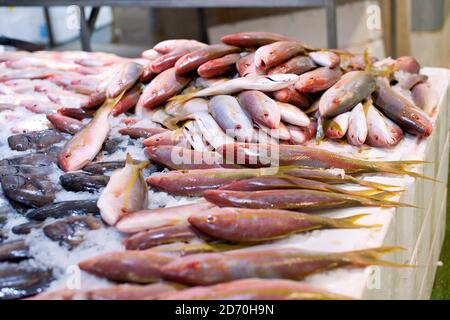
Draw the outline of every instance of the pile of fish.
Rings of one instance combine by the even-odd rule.
[[[310,252],[289,247],[277,247],[277,240],[318,229],[377,228],[381,226],[356,223],[367,214],[330,219],[318,214],[345,207],[414,207],[391,199],[404,191],[399,187],[366,180],[364,174],[393,174],[425,178],[407,167],[424,163],[420,161],[365,161],[330,152],[309,141],[316,139],[346,140],[349,144],[388,147],[396,145],[406,133],[422,138],[431,135],[437,104],[426,76],[421,74],[419,65],[413,57],[378,60],[370,55],[312,48],[285,36],[263,32],[245,32],[224,36],[221,44],[209,45],[193,40],[169,40],[160,42],[137,59],[127,59],[104,53],[65,52],[4,52],[0,54],[0,118],[8,135],[0,146],[9,156],[0,160],[0,179],[3,195],[7,200],[0,213],[0,300],[34,296],[38,299],[342,299],[349,298],[298,282],[311,274],[343,267],[362,268],[371,265],[401,267],[405,265],[380,259],[381,255],[399,250],[396,246],[345,252]],[[68,289],[44,292],[55,277],[55,272],[39,265],[30,251],[29,234],[38,233],[74,253],[89,234],[101,229],[112,229],[123,234],[125,251],[110,252],[78,261],[82,271],[110,281],[110,286],[99,289]],[[149,208],[155,195],[164,193],[176,197],[189,197],[189,204],[169,206],[165,203]],[[23,217],[22,223],[11,225],[10,217]],[[33,131],[36,122],[45,128]]]

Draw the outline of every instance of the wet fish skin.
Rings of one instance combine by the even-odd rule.
[[[199,112],[208,112],[208,100],[201,98],[195,98],[190,100],[183,103],[179,103],[174,101],[167,103],[165,107],[165,111],[169,114],[175,117],[181,117],[190,115]]]
[[[161,268],[162,276],[166,279],[190,285],[208,285],[235,280],[255,277],[269,279],[277,278],[295,280],[299,280],[313,273],[325,271],[347,266],[364,267],[371,265],[402,267],[403,265],[378,259],[381,255],[399,250],[399,247],[384,247],[355,251],[332,253],[316,253],[287,247],[279,248],[255,249],[246,249],[217,253],[200,254],[183,257],[165,265]]]
[[[189,53],[194,50],[192,50],[187,48],[179,48],[181,49],[176,49],[169,52],[161,56],[156,59],[150,64],[150,68],[152,72],[156,73],[160,73],[170,68],[174,67],[175,63],[183,56]]]
[[[173,292],[161,294],[158,299],[163,300],[346,300],[350,298],[327,292],[304,283],[296,281],[276,279],[259,279],[255,278],[251,279],[237,280],[210,286],[198,286],[181,290],[177,292]]]
[[[116,227],[120,232],[129,233],[134,233],[151,229],[167,226],[184,225],[188,225],[187,218],[194,212],[198,212],[212,207],[212,204],[205,202],[201,202],[199,203],[190,204],[154,209],[149,209],[136,212],[126,216],[117,223]]]
[[[367,72],[363,71],[352,71],[343,75],[340,80],[325,92],[320,99],[319,106],[319,110],[322,117],[333,117],[350,110],[360,102],[371,95],[375,88],[375,80],[374,76]]]
[[[342,71],[338,68],[332,69],[324,67],[320,67],[311,71],[309,71],[300,75],[298,80],[295,84],[295,89],[302,93],[313,93],[327,90],[328,89],[338,82],[342,75]]]
[[[8,143],[11,149],[18,151],[25,151],[31,149],[42,149],[65,140],[65,136],[54,130],[47,129],[45,130],[37,131],[33,131],[26,133],[13,135],[8,137]]]
[[[395,70],[400,70],[411,73],[419,73],[421,67],[417,60],[414,57],[410,56],[401,56],[395,60],[394,67]]]
[[[16,174],[17,175],[6,175],[1,178],[1,183],[4,194],[7,198],[24,205],[32,207],[41,207],[54,201],[55,197],[54,193],[58,190],[57,186],[42,176],[28,176]]]
[[[281,118],[283,122],[292,124],[298,126],[303,127],[307,127],[309,126],[311,122],[308,116],[300,109],[288,103],[276,102],[277,105],[280,110]]]
[[[88,165],[83,168],[82,170],[90,173],[99,175],[118,169],[123,168],[125,165],[125,161],[106,161],[104,162],[95,162]]]
[[[136,108],[136,114],[139,114],[139,108],[145,108],[152,109],[163,103],[183,90],[184,87],[190,82],[192,78],[187,75],[177,75],[175,72],[175,68],[169,68],[156,76],[144,89],[138,102]]]
[[[340,139],[344,137],[346,135],[349,124],[350,112],[346,112],[334,117],[327,126],[326,131],[326,136],[331,139]]]
[[[54,169],[50,166],[43,166],[23,165],[0,165],[0,178],[7,175],[20,175],[28,177],[29,176],[39,176],[43,177],[53,173]]]
[[[169,256],[160,254],[147,250],[129,250],[122,252],[115,252],[103,254],[80,262],[79,265],[80,269],[87,272],[95,275],[101,278],[105,278],[110,280],[119,282],[142,283],[151,283],[158,282],[161,278],[160,268],[174,259]]]
[[[334,68],[340,65],[340,56],[335,53],[331,51],[314,51],[316,52],[311,52],[310,51],[309,56],[316,64],[321,66],[330,68]]]
[[[96,111],[95,109],[90,109],[74,108],[64,107],[58,109],[58,114],[62,115],[63,116],[80,120],[91,118],[95,115]]]
[[[224,43],[230,45],[246,48],[254,48],[269,44],[274,42],[281,41],[293,41],[289,37],[274,33],[268,32],[238,32],[240,33],[235,33],[223,36],[220,40]]]
[[[189,223],[198,230],[214,239],[240,243],[245,242],[259,242],[287,237],[294,233],[306,232],[319,229],[346,228],[359,228],[364,227],[353,222],[362,216],[357,216],[341,219],[335,219],[283,210],[265,209],[250,209],[228,208],[213,208],[199,213],[195,213],[188,218]]]
[[[49,217],[54,218],[58,218],[70,216],[76,216],[81,215],[92,214],[96,215],[100,213],[97,204],[97,199],[91,200],[78,200],[57,202],[49,204],[33,210],[26,214],[26,217],[31,220],[44,220]]]
[[[26,244],[24,240],[20,239],[18,240],[14,240],[6,242],[0,244],[0,262],[18,262],[30,258],[30,254],[28,245]]]
[[[260,71],[257,71],[254,63],[254,52],[250,52],[242,56],[236,63],[236,68],[238,72],[241,77],[246,77],[247,75],[256,74],[260,73]]]
[[[120,66],[120,69],[115,73],[113,75],[109,82],[106,92],[108,98],[115,98],[119,96],[122,92],[131,88],[136,82],[140,77],[143,71],[143,67],[141,64],[133,62],[127,62]]]
[[[425,112],[417,107],[410,101],[392,89],[386,79],[378,79],[374,95],[374,103],[380,108],[383,113],[401,127],[405,131],[413,135],[428,137],[433,132],[433,125],[428,116]]]
[[[258,48],[255,53],[255,63],[256,69],[266,71],[295,56],[303,53],[305,49],[302,43],[292,41],[276,41],[278,42],[271,43]]]
[[[51,271],[25,267],[21,267],[10,265],[0,267],[0,300],[7,300],[18,299],[37,294],[43,292],[52,279]]]
[[[347,138],[347,142],[352,145],[358,146],[364,144],[367,138],[368,131],[366,117],[362,104],[358,104],[350,113],[348,123]]]
[[[198,67],[197,72],[201,77],[206,78],[211,78],[223,75],[232,72],[235,68],[236,63],[242,56],[238,53],[232,53],[216,59],[210,60],[204,63]]]
[[[311,101],[309,97],[308,96],[297,91],[293,85],[284,89],[273,92],[272,94],[275,100],[280,101],[278,102],[288,103],[298,107],[304,110],[307,108],[311,105]]]
[[[289,131],[291,136],[290,143],[296,145],[303,145],[305,144],[316,136],[317,128],[317,121],[313,120],[311,120],[309,126],[305,127],[301,127],[297,126],[287,125],[287,127]]]
[[[142,174],[142,170],[150,163],[146,162],[137,162],[133,160],[130,154],[127,155],[125,166],[121,169],[115,171],[109,180],[107,186],[103,190],[97,202],[98,207],[102,218],[108,225],[115,225],[119,219],[130,213],[141,210],[147,207],[148,198],[147,185]]]
[[[380,113],[373,105],[369,105],[366,113],[368,133],[367,136],[366,143],[371,146],[376,147],[390,147],[396,145],[403,137],[403,132],[400,127]]]
[[[80,192],[86,191],[89,192],[95,192],[99,189],[106,186],[109,180],[109,176],[103,175],[96,175],[87,173],[79,172],[74,173],[67,173],[60,176],[60,182],[64,189],[69,191]]]
[[[247,142],[251,141],[253,130],[253,123],[246,112],[244,111],[235,97],[227,95],[219,95],[212,98],[209,103],[209,107],[211,115],[225,132],[225,133],[239,141]]]
[[[291,190],[279,189],[281,190],[269,190],[255,191],[251,193],[240,191],[216,190],[210,190],[204,191],[203,195],[205,199],[214,204],[221,207],[235,207],[253,209],[263,209],[268,208],[286,210],[295,210],[307,212],[311,212],[319,210],[360,206],[385,206],[389,207],[397,205],[384,201],[369,200],[363,197],[312,190],[305,190],[301,189]]]
[[[415,105],[423,110],[431,116],[433,116],[437,108],[438,103],[438,99],[429,82],[420,83],[413,87],[412,92],[412,97]]]
[[[30,221],[22,224],[20,224],[15,226],[11,229],[14,234],[21,235],[29,234],[33,228],[40,228],[43,226],[44,222],[40,221]]]
[[[146,147],[156,147],[162,145],[170,145],[183,147],[187,147],[188,142],[183,134],[182,128],[175,130],[170,130],[160,133],[151,136],[142,141],[142,144]]]
[[[219,58],[232,53],[236,53],[241,51],[241,49],[237,47],[221,44],[214,45],[210,45],[206,47],[199,49],[185,55],[178,60],[175,64],[175,70],[177,75],[183,74],[196,69],[204,63],[214,59]]]
[[[268,72],[269,75],[274,74],[283,74],[287,73],[300,75],[313,69],[317,68],[317,66],[312,59],[306,56],[296,56],[291,58],[285,62],[278,65],[270,69]]]
[[[428,76],[423,74],[412,74],[407,72],[401,71],[396,71],[398,72],[394,72],[394,79],[398,81],[398,85],[402,88],[406,90],[410,90],[417,85],[425,82],[428,80]]]
[[[196,47],[207,47],[208,45],[199,41],[190,39],[168,39],[170,40],[165,40],[158,43],[152,49],[161,54],[165,54],[178,49]]]
[[[168,226],[157,228],[152,229],[134,234],[127,238],[124,242],[125,248],[128,250],[143,250],[165,244],[168,244],[176,242],[186,242],[199,237],[200,233],[189,225],[176,225],[174,226]]]
[[[157,189],[174,195],[193,196],[201,196],[204,190],[208,190],[215,189],[232,182],[243,179],[255,177],[261,175],[263,171],[258,169],[227,169],[223,168],[215,169],[201,169],[191,170],[173,171],[159,174],[155,174],[147,178],[147,183],[152,187]]]
[[[58,114],[50,114],[46,116],[53,126],[53,127],[62,132],[65,132],[73,135],[80,131],[83,127],[83,123],[77,119],[66,116],[65,116]]]
[[[101,222],[97,219],[91,216],[69,216],[46,225],[43,227],[43,231],[46,236],[53,241],[57,242],[61,245],[65,245],[69,248],[73,248],[80,244],[84,239],[84,234],[89,230],[93,230],[101,228]]]
[[[131,138],[134,139],[143,138],[147,138],[154,135],[160,133],[168,131],[166,130],[168,129],[160,128],[151,128],[135,127],[132,127],[128,128],[124,128],[119,130],[119,132],[123,135],[127,135]]]
[[[120,100],[114,107],[111,112],[111,115],[114,116],[114,117],[126,112],[132,108],[136,105],[140,97],[142,91],[142,87],[140,83],[138,83],[126,92]]]
[[[239,103],[246,112],[251,116],[254,121],[259,123],[271,129],[275,129],[279,126],[281,118],[281,114],[276,102],[262,92],[254,90],[249,91],[245,91],[239,94],[237,98]]]

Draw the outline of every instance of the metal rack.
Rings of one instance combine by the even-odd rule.
[[[199,8],[199,24],[204,24],[204,14],[203,9],[208,8],[325,8],[326,15],[327,44],[329,48],[337,48],[336,15],[336,0],[278,0],[274,1],[262,0],[80,0],[76,1],[60,0],[0,0],[0,6],[42,6],[46,8],[46,17],[48,17],[48,7],[55,6],[66,6],[75,4],[80,7],[80,37],[82,49],[86,51],[91,51],[91,37],[101,6],[137,6],[153,8]],[[84,8],[87,6],[93,7],[88,17],[85,13]],[[50,38],[52,37],[51,26],[48,24]],[[202,36],[206,38],[206,33]]]

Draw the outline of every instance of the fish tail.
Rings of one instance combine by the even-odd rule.
[[[380,224],[375,224],[369,225],[359,224],[355,222],[358,221],[358,220],[369,215],[370,214],[360,214],[356,215],[350,216],[349,217],[333,219],[334,220],[333,227],[334,228],[350,229],[355,228],[377,228],[383,226]]]
[[[404,191],[404,189],[399,187],[399,186],[369,181],[368,180],[358,179],[351,176],[346,176],[346,178],[350,180],[350,182],[363,186],[372,188],[377,190],[386,191],[394,191],[390,189],[396,188],[395,189],[395,191]]]
[[[354,195],[356,195],[364,197],[370,197],[375,199],[379,199],[378,198],[377,196],[381,193],[387,192],[391,192],[393,197],[394,196],[397,195],[397,192],[391,191],[377,190],[372,189],[370,190],[357,190],[349,192],[350,193]]]
[[[387,200],[393,196],[392,192],[388,192],[384,191],[384,192],[379,193],[376,198],[376,199],[373,198],[371,199],[375,206],[388,207],[401,207],[418,208],[417,206],[400,202]]]
[[[150,161],[148,160],[144,161],[140,161],[134,160],[129,152],[127,152],[126,157],[126,162],[125,160],[126,165],[132,165],[136,167],[136,169],[141,170],[147,167],[150,163]]]
[[[392,267],[414,267],[413,265],[394,262],[380,259],[383,255],[391,253],[406,250],[402,247],[396,246],[386,246],[388,247],[383,247],[361,250],[350,252],[349,251],[348,256],[354,265],[361,266],[368,266],[372,265]]]
[[[174,96],[168,99],[168,101],[182,104],[195,97],[196,92],[192,92],[184,94]]]

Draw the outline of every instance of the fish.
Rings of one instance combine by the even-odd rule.
[[[176,242],[187,242],[194,239],[199,238],[200,232],[188,225],[176,225],[174,226],[167,226],[161,227],[139,232],[128,237],[124,242],[125,248],[128,250],[143,250],[165,244],[168,244]]]
[[[244,243],[248,242],[253,243],[283,238],[287,237],[295,233],[299,233],[322,229],[348,229],[370,227],[355,223],[359,219],[367,215],[356,215],[344,218],[336,219],[283,210],[265,209],[251,209],[229,208],[214,208],[198,213],[194,213],[188,219],[189,223],[198,230],[214,239],[240,243]]]
[[[158,43],[153,47],[153,50],[161,54],[165,54],[170,52],[181,48],[202,47],[207,47],[208,45],[204,43],[200,42],[196,40],[186,39],[172,39],[168,40],[165,40]],[[152,54],[153,58],[154,54]]]
[[[80,104],[80,108],[87,109],[95,108],[104,103],[106,99],[106,94],[102,92],[94,92],[90,94],[89,95],[87,101],[84,103]]]
[[[358,146],[363,144],[366,140],[368,132],[366,116],[364,112],[363,105],[359,103],[350,113],[348,121],[347,138],[347,142],[352,145]]]
[[[406,71],[396,71],[398,72],[394,72],[394,78],[398,83],[397,85],[406,90],[410,90],[415,86],[428,80],[428,76],[423,74],[404,72]]]
[[[196,50],[183,56],[176,62],[174,67],[177,75],[183,74],[191,71],[196,69],[203,64],[211,60],[219,58],[229,54],[240,52],[241,50],[240,48],[223,44],[218,44],[214,45],[210,45]]]
[[[120,232],[127,233],[134,233],[151,229],[168,226],[187,225],[188,223],[187,219],[193,212],[197,212],[208,209],[214,206],[214,205],[207,202],[197,202],[199,203],[181,205],[170,207],[142,210],[128,215],[121,219],[115,226]]]
[[[238,102],[247,113],[251,116],[254,121],[263,125],[271,129],[276,129],[280,125],[281,117],[281,113],[277,103],[265,94],[259,91],[252,90],[250,91],[245,91],[239,94],[237,98]]]
[[[50,122],[53,126],[56,129],[62,132],[68,133],[73,135],[80,131],[83,127],[83,123],[79,120],[71,117],[65,116],[58,114],[48,114],[46,117]]]
[[[295,74],[300,75],[313,69],[317,68],[317,66],[311,58],[306,56],[296,56],[282,63],[270,69],[268,72],[269,75],[276,74]]]
[[[255,53],[254,52],[250,52],[242,56],[236,63],[236,68],[238,72],[241,77],[245,77],[249,75],[265,74],[264,73],[264,72],[260,70],[256,70],[256,68],[254,62],[254,57]]]
[[[176,117],[182,117],[190,115],[199,112],[208,112],[208,100],[201,98],[195,98],[182,103],[178,103],[174,101],[167,103],[164,110],[170,115]]]
[[[349,121],[351,112],[346,112],[340,114],[336,116],[327,124],[325,133],[328,138],[333,139],[339,139],[343,138],[346,134],[349,126]]]
[[[281,74],[279,75],[250,75],[243,78],[237,78],[215,84],[209,87],[196,92],[179,95],[172,98],[172,101],[184,102],[197,97],[204,97],[218,95],[231,95],[246,90],[257,90],[265,92],[271,92],[283,89],[293,84],[297,81],[298,77],[297,75],[289,74]]]
[[[352,71],[343,75],[340,80],[325,92],[320,99],[319,106],[320,115],[324,117],[333,117],[350,110],[364,99],[370,96],[375,88],[375,80],[374,76],[367,72],[363,71]]]
[[[126,159],[125,167],[115,171],[109,180],[107,185],[100,195],[97,204],[102,218],[108,225],[114,225],[124,216],[143,209],[147,207],[148,199],[147,185],[142,174],[142,170],[149,165],[148,161],[140,162],[134,161],[128,152]]]
[[[113,99],[117,97],[125,91],[129,89],[137,82],[141,75],[143,71],[143,67],[141,64],[134,62],[127,62],[122,64],[118,70],[118,71],[113,74],[106,89],[106,93],[108,98]]]
[[[236,69],[235,64],[242,56],[238,53],[232,53],[216,59],[210,60],[204,63],[198,67],[197,72],[201,77],[206,78],[211,78],[223,75],[231,72]]]
[[[263,132],[270,136],[271,138],[275,139],[276,143],[280,140],[286,141],[290,139],[291,137],[290,132],[286,126],[283,122],[280,122],[280,123],[276,129],[271,129],[261,124],[257,123],[256,122],[256,127],[257,127]]]
[[[10,265],[5,265],[0,267],[0,300],[5,300],[20,299],[40,293],[44,291],[52,280],[52,276],[50,270],[39,269],[35,267]]]
[[[250,142],[253,134],[253,121],[243,109],[235,97],[227,95],[217,95],[210,99],[209,106],[210,112],[213,118],[226,134],[243,142]]]
[[[31,221],[17,225],[14,226],[11,230],[14,234],[21,235],[25,235],[30,233],[32,229],[36,229],[41,228],[44,224],[44,222],[42,221]]]
[[[147,178],[147,182],[152,188],[169,193],[169,194],[187,196],[201,196],[203,191],[215,189],[236,181],[259,176],[265,174],[265,169],[236,169],[214,168],[212,169],[204,169],[186,170],[172,171],[153,175]]]
[[[47,292],[42,293],[29,299],[32,300],[139,300],[143,299],[148,300],[170,292],[178,290],[178,289],[183,286],[164,282],[145,285],[139,285],[123,284],[110,286],[110,287],[86,290],[78,290],[64,289]]]
[[[304,109],[308,108],[311,104],[311,100],[308,96],[297,91],[293,85],[283,89],[279,90],[272,93],[273,98],[277,101],[291,104],[304,110]]]
[[[331,51],[316,51],[314,52],[310,52],[309,55],[310,59],[315,63],[323,67],[334,68],[340,65],[340,56],[335,53]]]
[[[206,200],[220,207],[235,207],[253,209],[263,209],[268,208],[286,210],[294,210],[308,212],[312,212],[320,210],[362,206],[385,207],[412,206],[391,201],[380,199],[373,199],[362,196],[312,190],[302,189],[278,189],[274,190],[264,190],[251,192],[226,190],[207,190],[202,193]]]
[[[25,151],[31,149],[43,149],[58,143],[65,140],[67,138],[57,131],[50,129],[35,131],[9,136],[7,140],[9,145],[12,150],[21,151]]]
[[[174,67],[175,63],[183,56],[193,51],[191,48],[179,48],[181,49],[176,49],[169,52],[159,57],[151,62],[150,67],[151,71],[157,74],[162,72],[170,68]]]
[[[162,145],[170,145],[183,147],[187,147],[188,142],[183,133],[183,130],[180,128],[175,130],[171,130],[154,135],[143,140],[142,143],[145,147],[154,147]]]
[[[338,82],[342,75],[342,71],[338,68],[331,69],[326,67],[322,67],[309,71],[300,75],[297,82],[295,84],[295,89],[302,93],[313,93],[327,90],[328,89]]]
[[[237,280],[209,286],[198,286],[181,290],[175,292],[163,293],[157,298],[160,300],[347,300],[351,298],[345,296],[334,294],[301,282],[281,279],[267,279],[251,278],[249,279]]]
[[[17,262],[28,259],[31,257],[28,246],[23,239],[14,240],[10,241],[0,244],[0,262]]]
[[[47,237],[53,241],[57,242],[61,245],[65,245],[69,248],[73,248],[77,246],[84,241],[84,237],[85,233],[89,230],[95,230],[101,228],[101,222],[97,219],[91,216],[87,215],[88,216],[71,216],[63,218],[49,224],[47,224],[43,227],[43,231],[46,237]]]
[[[80,120],[91,118],[95,115],[96,111],[95,109],[70,108],[64,107],[58,109],[58,114],[75,119]]]
[[[108,182],[110,177],[105,175],[96,175],[88,173],[80,172],[74,173],[67,173],[60,176],[60,182],[64,189],[68,191],[81,192],[85,192],[85,191],[93,193],[102,188],[106,186]]]
[[[366,110],[367,128],[368,131],[367,136],[366,143],[371,146],[376,147],[387,147],[396,146],[403,137],[403,131],[399,126],[379,112],[373,105],[369,105]]]
[[[374,96],[374,103],[380,108],[383,113],[398,125],[405,131],[413,135],[426,137],[430,136],[433,130],[433,125],[427,114],[424,111],[417,107],[410,101],[391,88],[386,78],[382,79],[381,78],[377,80]]]
[[[144,284],[157,282],[161,280],[160,268],[164,265],[173,260],[173,258],[167,255],[161,254],[147,250],[130,250],[121,252],[111,252],[99,255],[89,259],[81,261],[78,265],[80,269],[101,278],[105,278],[112,281],[120,282],[139,283]]]
[[[4,176],[11,175],[19,175],[27,177],[45,177],[55,172],[52,166],[44,166],[22,165],[0,165],[0,178]]]
[[[139,117],[139,114],[143,108],[152,109],[164,103],[170,98],[174,96],[183,90],[183,88],[193,79],[187,75],[177,75],[175,72],[175,68],[169,68],[156,76],[144,89],[138,102],[136,108],[136,113]]]
[[[432,117],[437,109],[438,103],[438,99],[429,82],[428,82],[418,84],[412,88],[412,97],[415,105],[423,110]]]
[[[305,144],[316,136],[317,128],[317,121],[311,120],[310,121],[310,125],[306,127],[302,127],[290,125],[286,125],[290,133],[291,138],[290,139],[290,143],[296,145],[303,145]]]
[[[255,48],[272,43],[280,41],[293,41],[292,39],[286,36],[274,33],[268,32],[240,32],[236,33],[230,34],[221,37],[220,41],[226,44],[246,48]]]
[[[277,105],[280,111],[281,119],[283,122],[292,124],[298,126],[303,127],[307,127],[309,126],[311,122],[309,118],[302,110],[291,104],[280,102],[276,102]]]
[[[89,172],[90,173],[99,175],[118,169],[123,168],[125,165],[125,161],[108,161],[104,162],[95,162],[88,165],[83,168],[83,171]]]
[[[151,161],[168,168],[176,170],[215,168],[221,168],[227,166],[223,161],[221,156],[215,152],[207,151],[198,151],[184,148],[178,146],[162,145],[157,147],[146,147],[144,151],[146,155]]]
[[[280,248],[246,249],[217,253],[198,254],[180,258],[161,267],[160,271],[164,279],[190,285],[208,285],[241,279],[256,278],[272,279],[276,278],[294,280],[300,280],[311,274],[346,267],[357,267],[361,268],[372,265],[391,267],[405,267],[409,265],[387,261],[379,259],[382,255],[402,250],[400,247],[380,247],[354,251],[331,253],[333,252],[314,252],[288,247]]]
[[[132,108],[136,105],[140,97],[142,91],[142,87],[140,83],[136,84],[132,88],[125,92],[123,96],[120,100],[114,107],[111,112],[111,115],[115,117],[121,114],[126,112]]]
[[[419,73],[421,68],[420,64],[418,62],[414,57],[410,56],[402,56],[398,58],[397,58],[394,63],[394,70],[399,70],[411,73]]]
[[[101,149],[103,144],[107,137],[110,130],[110,125],[108,120],[112,109],[113,109],[122,96],[120,95],[114,100],[107,100],[103,106],[99,109],[97,111],[93,119],[77,133],[73,136],[71,140],[66,143],[58,158],[58,163],[63,171],[75,171],[81,169],[93,160]]]
[[[27,176],[19,174],[13,175],[6,175],[0,178],[2,188],[5,196],[12,201],[31,207],[37,208],[53,202],[55,198],[55,194],[58,190],[57,186],[42,176]]]
[[[119,129],[119,133],[123,135],[127,135],[131,138],[134,139],[143,138],[147,138],[156,134],[164,132],[167,132],[168,130],[164,128],[154,128],[134,127],[128,127],[130,128],[125,128]]]
[[[279,145],[255,144],[233,143],[235,144],[225,145],[216,150],[230,163],[236,159],[253,160],[255,164],[267,157],[275,160],[282,166],[292,165],[293,164],[304,167],[329,169],[334,168],[340,168],[353,173],[358,172],[381,172],[403,174],[415,174],[404,169],[409,165],[424,163],[420,161],[395,161],[391,162],[375,161],[366,161],[348,157],[322,149],[295,145]]]
[[[57,202],[45,205],[39,208],[33,210],[27,213],[26,217],[31,220],[44,220],[48,218],[60,218],[70,216],[74,216],[90,214],[98,215],[100,213],[98,208],[96,199],[92,199],[90,200],[76,200]]]
[[[0,112],[7,111],[13,111],[19,107],[20,107],[19,105],[8,103],[0,103]]]
[[[292,41],[278,41],[276,42],[259,47],[255,52],[255,63],[256,69],[262,70],[266,71],[295,56],[304,53],[305,49],[304,45],[298,42]]]

